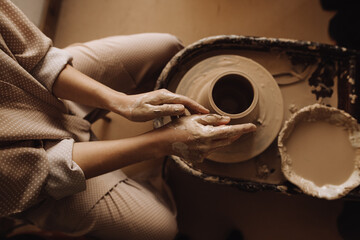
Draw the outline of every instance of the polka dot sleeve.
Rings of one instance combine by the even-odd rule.
[[[42,190],[42,186],[46,179],[48,174],[48,163],[46,160],[46,153],[43,148],[39,147],[42,143],[39,141],[25,141],[18,143],[0,143],[0,212],[0,217],[23,211],[40,200],[39,196]]]
[[[85,190],[85,180],[83,172],[72,160],[72,147],[74,141],[88,141],[90,136],[90,124],[85,120],[77,116],[68,114],[66,106],[49,91],[58,74],[72,58],[66,52],[52,47],[51,40],[42,34],[10,0],[0,0],[0,138],[0,216],[6,216],[23,211],[42,201],[44,197],[60,198]]]
[[[51,92],[53,83],[66,64],[71,62],[71,56],[66,51],[53,47],[52,46],[52,41],[43,34],[19,9],[8,0],[2,0],[0,3],[0,38],[3,42],[1,45],[2,50],[14,59],[28,72]]]
[[[52,93],[52,88],[53,84],[61,71],[65,68],[66,65],[71,63],[72,58],[69,53],[63,50],[53,47],[51,47],[44,57],[34,68],[31,73],[34,77],[36,79],[43,85]]]
[[[17,7],[8,0],[0,0],[0,36],[1,34],[0,42],[2,42],[1,49],[2,50],[11,57],[28,72],[30,73],[43,58],[45,56],[52,44],[51,40],[44,35]]]
[[[48,195],[56,199],[60,199],[67,196],[83,191],[86,189],[85,177],[82,170],[80,168],[72,159],[72,151],[74,140],[72,139],[65,139],[59,142],[55,141],[50,141],[45,144],[45,148],[47,153],[47,157],[49,162],[49,172],[45,189]]]

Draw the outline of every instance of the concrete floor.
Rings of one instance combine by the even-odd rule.
[[[215,35],[230,34],[299,39],[328,43],[332,43],[327,33],[328,22],[334,13],[321,10],[319,1],[306,0],[201,0],[64,0],[62,6],[54,43],[58,47],[64,47],[71,43],[86,41],[111,35],[147,32],[167,32],[177,36],[187,45],[204,37]],[[204,239],[213,240],[225,239],[231,229],[240,229],[246,240],[269,239],[326,239],[330,240],[341,239],[337,232],[336,219],[342,208],[342,201],[326,201],[303,196],[293,197],[268,192],[258,193],[245,193],[233,188],[210,184],[173,169],[170,178],[179,210],[178,215],[180,231],[191,239],[198,240]],[[132,136],[148,131],[152,128],[151,122],[143,123],[132,123],[110,113],[111,122],[99,121],[94,124],[94,130],[101,139],[111,139]],[[155,160],[145,164],[145,167],[160,163]],[[126,170],[131,174],[135,168],[131,168]],[[144,164],[137,167],[143,168]]]

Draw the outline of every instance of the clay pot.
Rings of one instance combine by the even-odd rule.
[[[272,76],[266,69],[256,62],[248,58],[236,55],[226,54],[218,54],[208,57],[198,62],[188,69],[182,76],[177,86],[171,90],[177,93],[191,98],[208,108],[210,112],[228,116],[231,118],[230,124],[254,123],[257,127],[257,131],[253,133],[245,134],[232,144],[211,153],[207,159],[217,162],[226,163],[232,163],[246,161],[258,155],[268,148],[277,136],[281,128],[283,117],[283,99],[279,88]]]
[[[204,87],[198,100],[199,103],[208,108],[211,112],[230,117],[231,119],[231,124],[238,124],[251,122],[255,122],[259,114],[259,107],[258,103],[259,99],[259,92],[256,83],[248,76],[243,73],[234,72],[228,71],[230,72],[223,72],[212,81],[209,81]]]

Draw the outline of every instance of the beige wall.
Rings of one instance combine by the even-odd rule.
[[[41,27],[43,19],[44,19],[47,2],[46,0],[10,0],[19,7],[25,14],[37,27]]]
[[[129,34],[143,32],[167,32],[178,36],[186,45],[207,36],[225,34],[231,34],[298,39],[327,43],[331,43],[327,33],[328,20],[333,16],[332,12],[321,11],[320,1],[314,0],[223,0],[109,0],[105,1],[93,0],[63,0],[55,43],[58,47],[63,47],[75,41],[83,41],[116,34]]]

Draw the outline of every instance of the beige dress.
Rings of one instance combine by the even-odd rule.
[[[52,41],[46,37],[8,0],[0,0],[0,160],[0,216],[18,216],[42,228],[64,232],[75,235],[87,234],[102,239],[172,239],[177,230],[174,207],[170,206],[164,197],[155,193],[153,189],[130,179],[120,170],[87,180],[79,167],[72,159],[73,142],[90,140],[90,123],[83,118],[92,113],[94,109],[71,102],[58,99],[52,93],[52,85],[66,64],[70,63],[79,70],[97,80],[119,91],[130,93],[152,89],[159,73],[172,56],[182,48],[178,39],[171,35],[154,33],[112,37],[81,44],[75,44],[63,50],[52,47]]]

